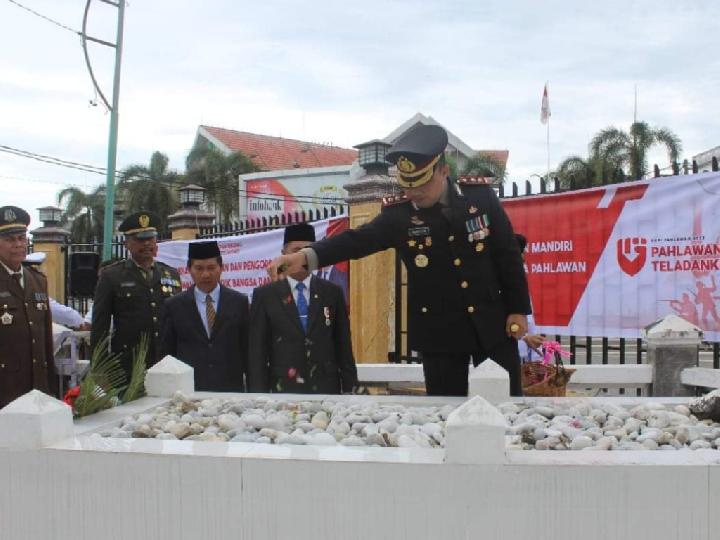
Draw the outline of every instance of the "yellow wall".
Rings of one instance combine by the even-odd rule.
[[[350,316],[353,347],[356,362],[361,363],[387,362],[387,356],[394,339],[394,250],[389,250],[358,260],[350,261]],[[350,227],[355,228],[369,221],[379,213],[381,207],[380,202],[368,202],[351,205],[349,211]]]
[[[62,251],[62,244],[56,243],[33,243],[33,252],[44,252],[48,256],[40,269],[46,274],[48,282],[48,295],[62,304],[65,300],[65,257]]]
[[[172,231],[172,240],[195,240],[199,229],[188,229],[184,228],[182,229],[176,229]]]

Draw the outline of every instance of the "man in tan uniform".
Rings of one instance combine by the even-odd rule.
[[[29,214],[17,206],[0,206],[0,408],[34,388],[54,396],[57,392],[57,379],[53,358],[52,327],[46,278],[39,270],[21,265],[27,254],[27,230],[30,220]]]

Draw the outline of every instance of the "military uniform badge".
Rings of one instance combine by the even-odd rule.
[[[8,325],[12,324],[13,320],[13,315],[8,312],[8,307],[9,306],[5,305],[3,306],[4,312],[0,317],[0,322],[4,325]]]
[[[416,266],[420,268],[423,268],[428,266],[429,262],[429,260],[427,256],[421,253],[417,255],[416,256],[414,260]]]

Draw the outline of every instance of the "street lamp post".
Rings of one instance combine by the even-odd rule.
[[[87,35],[86,28],[91,0],[87,0],[84,15],[81,35],[83,49],[88,70],[94,86],[103,102],[110,112],[110,128],[108,146],[105,210],[103,236],[103,259],[108,260],[111,255],[112,234],[114,229],[114,211],[115,179],[117,155],[117,139],[119,115],[119,94],[124,23],[125,1],[101,0],[100,1],[118,8],[118,13],[116,43],[112,43],[96,38]],[[97,83],[91,66],[86,43],[88,40],[96,43],[115,48],[115,65],[113,83],[112,105],[108,102]]]

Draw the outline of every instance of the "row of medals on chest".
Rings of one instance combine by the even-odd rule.
[[[3,307],[3,313],[0,317],[0,324],[5,325],[9,325],[13,323],[14,317],[9,311],[9,307],[6,303],[1,307]],[[47,311],[47,303],[40,301],[36,302],[36,309],[39,311]]]
[[[425,227],[423,221],[417,216],[412,216],[411,223],[415,226],[408,229],[408,238],[407,243],[408,247],[418,251],[414,258],[414,262],[417,267],[422,268],[426,267],[430,261],[428,255],[423,252],[424,248],[432,246],[432,239],[429,227]],[[485,249],[484,240],[490,235],[489,224],[489,220],[486,214],[479,216],[474,216],[465,221],[465,227],[468,233],[467,240],[469,243],[474,244],[474,248],[477,253],[481,252]],[[472,206],[469,211],[471,214],[475,214],[478,210]],[[452,234],[448,239],[450,242],[454,241],[454,237]]]

